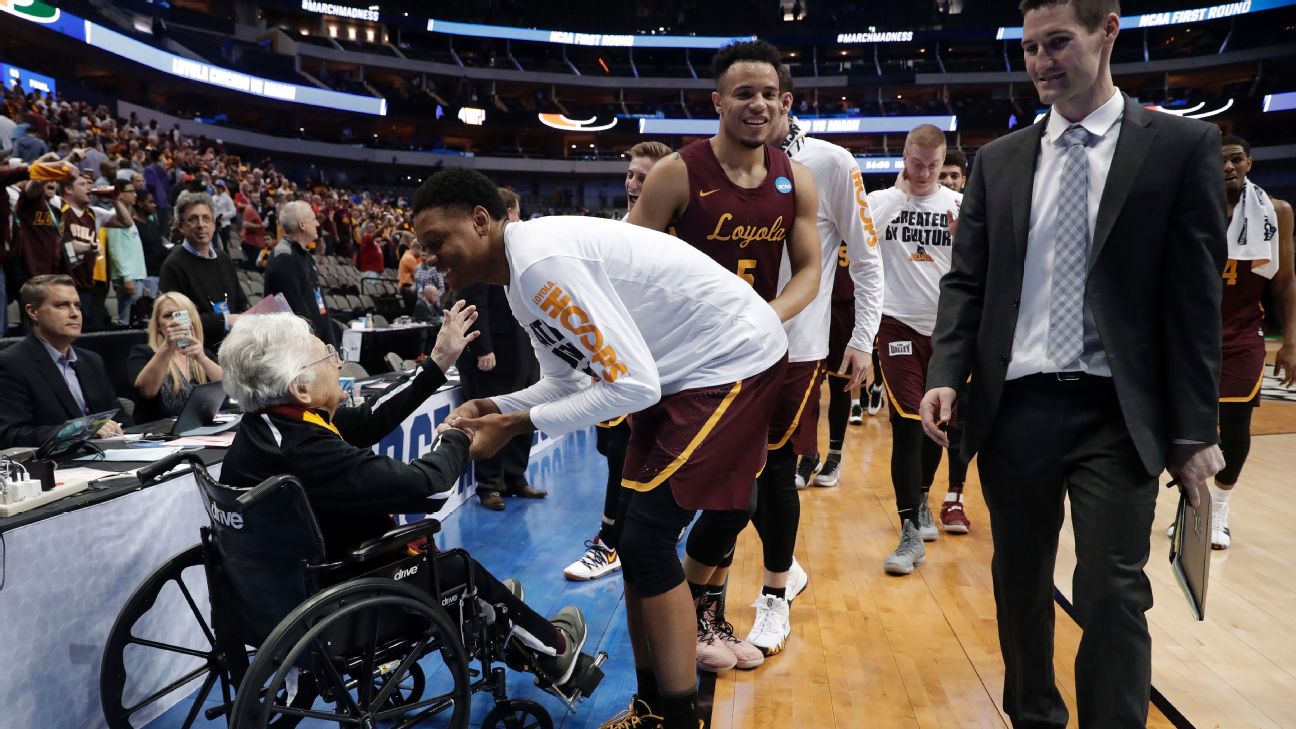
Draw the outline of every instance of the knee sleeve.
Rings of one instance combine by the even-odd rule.
[[[925,492],[929,490],[933,483],[943,455],[943,450],[940,445],[924,435],[921,446],[922,460],[922,491]]]
[[[799,496],[794,482],[796,457],[789,445],[770,452],[765,469],[758,480],[757,489],[757,510],[752,520],[761,538],[765,569],[772,572],[786,572],[791,567],[799,521]]]
[[[704,511],[691,531],[686,544],[686,554],[696,562],[712,567],[721,567],[731,563],[738,536],[750,520],[749,511],[733,510],[735,511]]]
[[[922,441],[925,437],[919,421],[901,418],[896,418],[892,423],[893,446],[891,461],[891,475],[895,492],[897,509],[902,513],[917,509],[921,498],[923,479],[923,466]]]
[[[641,597],[648,598],[663,594],[685,582],[685,575],[675,549],[678,533],[661,524],[652,524],[642,521],[631,516],[624,521],[619,539],[619,546],[625,583],[632,584]]]
[[[1219,483],[1227,485],[1236,484],[1243,466],[1249,454],[1251,442],[1251,423],[1254,406],[1252,402],[1229,402],[1219,404],[1219,423],[1220,445],[1226,465],[1215,477]]]
[[[840,448],[844,440],[848,424],[851,396],[849,392],[842,389],[843,382],[838,378],[830,376],[826,378],[830,393],[828,413],[828,420],[830,447]]]

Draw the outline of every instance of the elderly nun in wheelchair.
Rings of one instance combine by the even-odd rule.
[[[251,487],[271,476],[290,473],[303,484],[329,553],[343,553],[393,528],[392,513],[434,513],[464,468],[472,434],[442,426],[430,451],[408,463],[376,454],[371,447],[396,427],[446,382],[445,371],[478,332],[468,332],[477,316],[474,308],[459,301],[448,311],[429,359],[389,388],[382,397],[358,407],[341,406],[345,396],[338,379],[341,362],[337,351],[313,335],[307,320],[285,313],[241,317],[223,342],[218,353],[225,375],[225,389],[245,410],[240,429],[223,463],[222,481],[232,486]],[[520,584],[504,585],[471,557],[466,562],[437,560],[437,577],[444,584],[462,584],[468,577],[443,571],[471,569],[480,601],[507,607],[513,635],[534,656],[536,664],[559,684],[571,677],[586,637],[586,624],[576,607],[564,607],[548,621],[522,602]],[[271,614],[261,617],[270,626],[284,616]]]

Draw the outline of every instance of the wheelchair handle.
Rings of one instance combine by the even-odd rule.
[[[140,469],[137,473],[137,477],[144,486],[149,486],[161,476],[187,461],[195,469],[205,469],[205,464],[196,454],[189,452],[179,452],[166,457]]]
[[[236,500],[241,507],[247,507],[285,486],[293,486],[304,494],[304,490],[301,483],[295,476],[285,474],[269,477],[239,496]]]

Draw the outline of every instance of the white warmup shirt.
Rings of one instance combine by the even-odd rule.
[[[787,350],[787,340],[778,317],[750,285],[691,246],[667,234],[613,220],[586,217],[558,216],[508,224],[503,235],[510,272],[508,297],[513,314],[531,338],[541,369],[541,381],[525,390],[491,399],[505,413],[530,408],[531,423],[548,434],[559,434],[644,409],[681,390],[732,383],[760,373],[777,363]]]
[[[914,196],[907,199],[903,191],[893,188],[870,193],[868,201],[881,236],[880,244],[886,275],[885,293],[882,313],[898,320],[923,335],[931,336],[936,322],[940,278],[950,270],[952,237],[949,231],[949,211],[953,211],[956,217],[963,195],[939,185],[937,191],[928,196]]]
[[[870,353],[880,320],[883,300],[883,264],[879,249],[879,236],[870,212],[858,163],[847,149],[819,139],[799,136],[786,146],[790,157],[810,169],[819,190],[817,229],[822,244],[821,259],[822,266],[818,294],[803,310],[784,324],[789,344],[789,362],[822,361],[828,354],[832,296],[841,243],[846,242],[849,271],[854,284],[855,324],[849,346]],[[791,277],[790,262],[785,251],[779,277],[780,292]],[[827,363],[834,371],[841,362]]]

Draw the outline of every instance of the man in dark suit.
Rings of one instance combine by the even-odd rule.
[[[0,389],[5,403],[0,410],[0,448],[41,445],[67,420],[120,407],[101,358],[93,352],[71,346],[81,333],[82,317],[79,295],[72,279],[65,275],[41,275],[26,281],[20,292],[20,303],[31,323],[32,333],[17,344],[0,353]],[[123,413],[97,432],[98,438],[122,434],[119,422],[129,424],[129,418]]]
[[[925,432],[944,445],[943,424],[952,421],[957,389],[971,375],[966,402],[959,405],[965,457],[976,453],[994,539],[993,575],[1005,672],[1004,707],[1016,728],[1065,728],[1069,716],[1053,675],[1053,571],[1066,494],[1070,497],[1077,561],[1071,597],[1083,635],[1075,665],[1080,726],[1119,729],[1145,726],[1150,685],[1151,643],[1144,612],[1152,606],[1152,590],[1143,570],[1149,556],[1158,474],[1167,467],[1197,504],[1209,478],[1224,465],[1217,446],[1216,403],[1220,353],[1220,273],[1226,258],[1220,131],[1213,125],[1144,109],[1113,86],[1109,59],[1120,26],[1117,0],[1023,0],[1023,49],[1028,72],[1051,112],[1045,120],[981,148],[963,200],[950,271],[943,280],[922,416]]]
[[[525,388],[537,380],[538,366],[529,339],[512,314],[504,288],[498,285],[479,283],[467,287],[460,295],[463,300],[477,307],[478,317],[475,327],[481,333],[461,354],[457,363],[466,400],[505,394]],[[481,504],[492,511],[506,509],[503,495],[542,499],[548,492],[531,487],[526,479],[531,443],[530,433],[512,438],[495,456],[476,461],[477,491]]]

